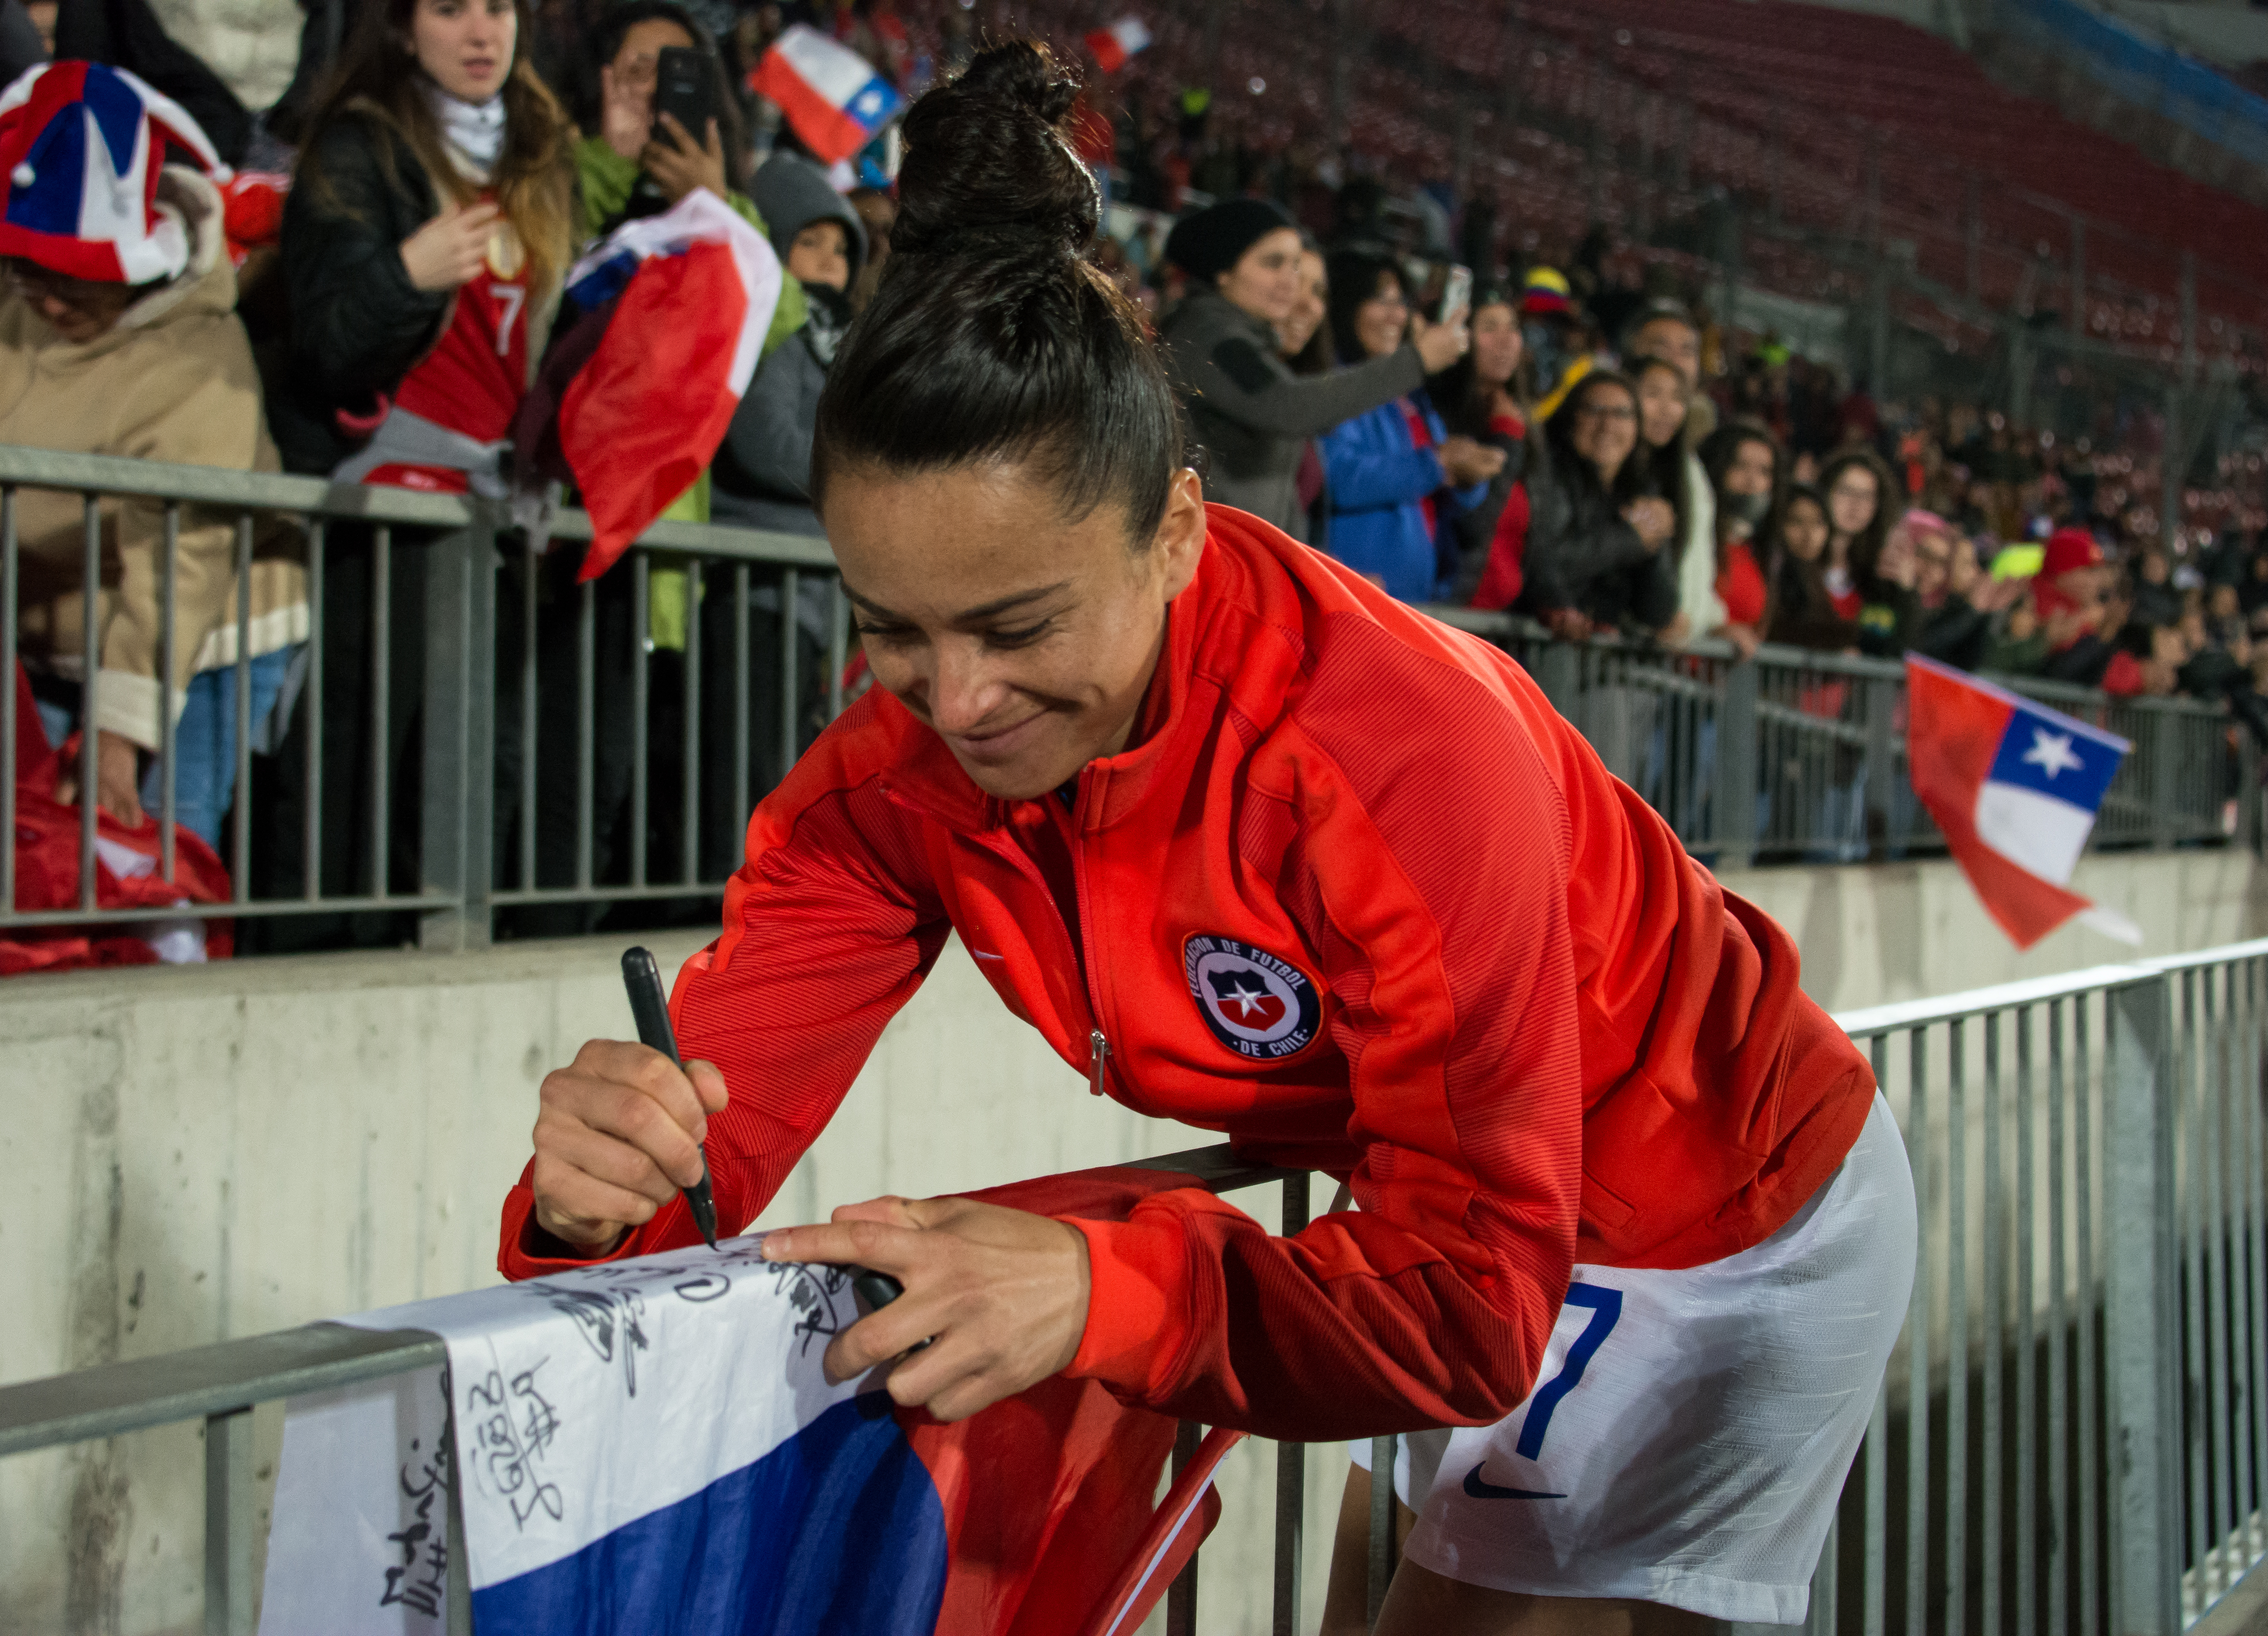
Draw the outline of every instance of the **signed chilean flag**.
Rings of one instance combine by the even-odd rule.
[[[749,88],[777,104],[799,136],[824,166],[849,158],[871,141],[901,109],[903,100],[886,78],[854,51],[806,24],[794,24],[786,28],[748,77]]]
[[[953,1426],[893,1404],[879,1374],[831,1382],[821,1366],[828,1341],[862,1313],[843,1269],[763,1262],[756,1234],[379,1310],[342,1321],[351,1327],[440,1336],[448,1363],[290,1401],[274,1508],[261,1627],[267,1636],[428,1636],[445,1628],[453,1581],[468,1588],[475,1628],[494,1636],[1130,1636],[1219,1514],[1212,1470],[1238,1434],[1217,1427],[1156,1508],[1152,1503],[1175,1422],[1119,1403],[1097,1383],[1056,1377]],[[451,1542],[451,1492],[461,1503],[461,1540]]]
[[[1941,664],[1910,654],[1906,660],[1909,704],[1908,743],[1911,783],[1988,911],[2019,947],[2026,949],[2073,917],[2088,913],[2098,928],[2124,937],[2132,930],[2066,888],[2108,787],[2131,746],[2126,741]]]

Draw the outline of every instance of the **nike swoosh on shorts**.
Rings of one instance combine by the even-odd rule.
[[[1565,1493],[1529,1490],[1496,1485],[1483,1479],[1482,1473],[1485,1461],[1476,1464],[1463,1481],[1464,1492],[1474,1498],[1486,1500],[1553,1500],[1567,1498]]]

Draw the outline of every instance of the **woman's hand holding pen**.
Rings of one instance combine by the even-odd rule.
[[[836,1209],[830,1224],[773,1231],[764,1241],[765,1259],[863,1266],[891,1275],[904,1286],[904,1295],[838,1334],[828,1349],[825,1364],[832,1379],[845,1380],[895,1358],[887,1389],[899,1404],[924,1407],[939,1420],[957,1421],[1062,1371],[1074,1359],[1086,1327],[1091,1284],[1086,1240],[1079,1230],[1046,1217],[956,1198],[915,1199],[886,1198]]]
[[[609,1251],[630,1228],[644,1223],[704,1173],[701,1147],[708,1116],[726,1106],[725,1081],[713,1065],[696,1060],[681,1070],[664,1055],[642,1044],[595,1039],[583,1045],[571,1065],[548,1074],[541,1087],[531,1180],[537,1226],[565,1244],[593,1256]]]

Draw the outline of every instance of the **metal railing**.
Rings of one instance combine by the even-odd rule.
[[[1429,606],[1432,616],[1497,643],[1521,661],[1557,709],[1585,734],[1609,769],[1668,819],[1689,851],[1728,867],[1780,861],[1849,861],[1942,850],[1942,837],[1913,796],[1907,769],[1905,678],[1902,664],[1767,645],[1743,663],[1725,643],[1698,642],[1674,650],[1612,637],[1568,645],[1519,615]],[[2090,845],[2159,849],[2254,834],[2257,792],[2247,771],[2251,757],[2225,709],[2183,697],[2113,698],[2101,691],[2036,678],[1992,675],[2001,686],[2127,738],[2133,747],[2106,793]]]
[[[234,755],[224,859],[232,890],[225,904],[185,904],[177,912],[211,919],[405,912],[427,947],[486,943],[497,910],[717,895],[736,861],[747,812],[840,705],[848,613],[823,540],[672,521],[652,525],[620,564],[593,584],[573,581],[591,523],[581,512],[561,512],[541,553],[490,503],[457,497],[0,446],[0,674],[14,671],[24,573],[18,496],[35,490],[77,496],[83,518],[78,584],[116,584],[120,509],[157,509],[160,615],[159,878],[176,880],[175,646],[202,634],[176,631],[181,531],[223,522],[232,529]],[[290,554],[306,565],[304,679],[265,807],[253,800],[253,542],[293,533]],[[0,850],[0,928],[135,925],[152,911],[97,905],[97,807],[79,802],[77,902],[18,911],[13,850]],[[85,619],[76,720],[94,722],[100,700],[101,622]],[[97,788],[98,740],[88,731],[80,742],[78,787]],[[18,727],[14,710],[0,712],[0,767],[14,768]],[[13,777],[0,781],[0,834],[14,833]],[[678,730],[658,745],[653,726],[667,719]]]
[[[747,813],[842,705],[848,611],[823,539],[661,522],[596,582],[575,580],[588,518],[564,512],[541,553],[490,505],[452,497],[0,446],[0,674],[13,672],[26,553],[18,500],[36,490],[78,497],[78,583],[116,578],[114,515],[122,507],[155,507],[160,528],[159,878],[176,880],[175,647],[213,633],[174,630],[182,530],[228,531],[236,586],[232,613],[233,792],[223,844],[228,899],[171,912],[244,922],[315,916],[392,916],[369,940],[462,948],[496,934],[585,931],[603,905],[715,898],[739,862]],[[1905,778],[1901,667],[1770,646],[1745,663],[1721,644],[1672,651],[1612,639],[1568,645],[1513,615],[1435,607],[1427,612],[1496,642],[1517,657],[1616,772],[1668,817],[1689,848],[1718,865],[1901,857],[1940,844]],[[2014,680],[2009,685],[2129,736],[2136,745],[2106,797],[2095,844],[2164,847],[2257,833],[2228,814],[2255,795],[2224,711],[2182,699],[2112,700],[2087,689]],[[306,573],[302,691],[281,704],[291,723],[254,779],[250,564],[282,534]],[[0,849],[0,929],[136,924],[152,912],[97,904],[97,809],[80,802],[76,902],[18,909],[13,851]],[[77,719],[93,720],[102,683],[98,621],[85,621]],[[78,786],[97,787],[99,753],[91,733],[79,746]],[[17,719],[0,711],[0,768],[14,765]],[[0,834],[14,832],[14,784],[0,778]]]
[[[1904,1131],[1920,1208],[1921,1245],[1909,1314],[1815,1577],[1808,1629],[1815,1632],[2175,1636],[2199,1621],[2268,1554],[2268,940],[1869,1010],[1837,1019],[1867,1053]],[[320,1325],[0,1388],[0,1456],[204,1417],[208,1636],[250,1632],[256,1499],[248,1443],[253,1404],[431,1366],[442,1356],[435,1337]],[[1304,1448],[1278,1444],[1272,1631],[1298,1632],[1304,1536]],[[1280,1182],[1283,1233],[1307,1225],[1309,1174],[1244,1163],[1219,1146],[1140,1161],[1221,1192]],[[1372,1610],[1393,1565],[1393,1511],[1385,1483],[1373,1485]],[[1199,1554],[1167,1594],[1168,1631],[1194,1632]],[[1392,1439],[1373,1443],[1373,1471],[1393,1470]],[[452,1629],[467,1629],[468,1595],[452,1595]],[[1197,1427],[1183,1427],[1175,1470],[1196,1447]],[[452,1545],[452,1583],[462,1587],[462,1551]]]

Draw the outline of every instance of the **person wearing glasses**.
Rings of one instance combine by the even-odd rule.
[[[1678,587],[1668,545],[1675,532],[1677,518],[1670,501],[1642,493],[1642,468],[1634,458],[1639,440],[1639,401],[1636,385],[1619,371],[1600,368],[1587,373],[1545,424],[1541,456],[1530,460],[1528,482],[1530,514],[1524,559],[1525,589],[1521,604],[1564,640],[1582,640],[1596,631],[1618,630],[1653,634],[1670,627],[1678,611]]]

